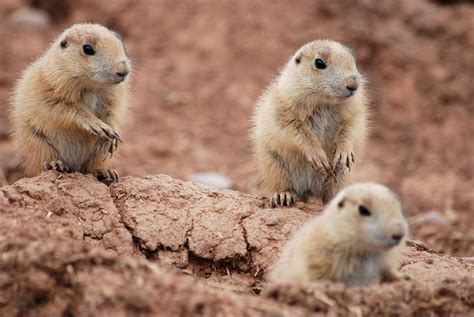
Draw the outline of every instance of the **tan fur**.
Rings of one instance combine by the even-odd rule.
[[[261,182],[266,189],[277,193],[288,192],[299,197],[321,196],[326,203],[347,183],[347,170],[352,167],[353,156],[359,154],[367,136],[367,100],[364,80],[357,70],[354,56],[348,48],[337,42],[326,40],[316,40],[301,47],[288,62],[279,75],[258,99],[254,116],[251,136],[253,143],[254,155]],[[327,69],[317,69],[313,63],[318,58],[324,60],[327,65]],[[352,96],[348,96],[350,91],[346,87],[356,80],[358,88]],[[279,199],[277,203],[286,204]]]
[[[14,140],[28,175],[38,174],[50,162],[61,161],[68,170],[86,173],[104,171],[108,166],[109,158],[115,150],[119,139],[116,131],[121,126],[126,113],[128,98],[128,82],[117,73],[127,74],[130,70],[130,63],[125,53],[122,43],[117,34],[98,24],[77,24],[65,30],[42,56],[26,68],[16,86],[12,108],[12,118],[14,130]],[[92,45],[96,53],[92,56],[86,55],[81,47],[86,44]]]
[[[268,276],[269,283],[280,283],[293,282],[306,283],[321,279],[330,280],[343,283],[347,286],[364,286],[384,281],[396,280],[407,276],[398,271],[401,254],[408,231],[408,226],[402,211],[402,206],[397,196],[387,188],[381,185],[372,183],[357,183],[342,190],[330,203],[321,215],[316,217],[304,225],[292,238],[282,250],[281,255]],[[366,207],[372,212],[370,216],[361,215],[359,211],[360,204]],[[393,235],[403,235],[399,244],[393,239]]]

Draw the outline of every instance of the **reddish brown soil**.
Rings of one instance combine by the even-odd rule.
[[[372,132],[366,152],[358,161],[358,179],[383,182],[402,194],[412,226],[412,236],[443,256],[410,247],[403,270],[416,273],[416,281],[350,291],[334,285],[319,286],[310,291],[292,287],[270,291],[263,297],[250,296],[262,288],[262,274],[289,233],[320,207],[319,202],[298,203],[297,209],[271,211],[263,208],[265,200],[232,192],[215,192],[164,177],[129,178],[109,188],[86,177],[74,176],[56,180],[55,173],[32,180],[23,180],[1,190],[0,285],[0,313],[29,315],[40,306],[39,314],[50,315],[52,311],[90,313],[95,306],[103,314],[167,311],[162,315],[192,314],[217,315],[217,306],[227,315],[283,314],[298,315],[309,311],[359,315],[368,312],[393,313],[396,309],[404,314],[433,310],[439,314],[461,315],[473,307],[473,281],[462,277],[473,273],[474,239],[474,117],[472,80],[474,76],[474,5],[466,3],[440,5],[438,1],[325,0],[321,1],[133,1],[39,1],[1,0],[0,13],[0,185],[13,182],[22,176],[9,139],[8,105],[10,92],[21,70],[47,47],[53,38],[74,21],[98,21],[122,33],[128,53],[134,62],[132,110],[116,164],[122,175],[145,176],[163,173],[186,180],[195,172],[211,170],[227,174],[241,193],[258,194],[248,139],[249,120],[255,99],[297,47],[315,38],[334,38],[354,48],[372,90]],[[9,16],[28,2],[51,11],[53,24],[43,28],[31,28],[10,24]],[[168,275],[148,265],[151,261],[166,267],[179,267],[192,276]]]
[[[410,241],[402,263],[402,271],[412,276],[412,280],[361,288],[347,289],[336,283],[318,283],[304,287],[300,285],[284,285],[265,287],[263,274],[275,259],[282,244],[311,215],[298,209],[269,209],[264,200],[233,191],[217,191],[163,175],[144,178],[124,177],[120,183],[109,187],[96,181],[93,177],[79,174],[66,175],[49,172],[35,178],[20,180],[13,185],[3,187],[0,192],[0,252],[0,315],[5,316],[88,316],[139,315],[181,316],[307,316],[327,313],[359,316],[363,314],[410,316],[414,314],[465,315],[474,308],[474,259],[441,256],[421,243]]]

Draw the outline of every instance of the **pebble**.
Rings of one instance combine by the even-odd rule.
[[[423,214],[419,214],[419,215],[413,217],[411,221],[411,224],[416,226],[423,225],[427,223],[435,223],[443,225],[448,226],[450,225],[450,221],[443,215],[440,212],[436,211],[430,211]]]
[[[44,28],[50,25],[51,21],[50,16],[45,11],[37,9],[31,8],[22,8],[17,10],[12,13],[9,19],[12,24],[32,28]]]
[[[201,172],[203,173],[198,173],[194,174],[190,177],[190,181],[202,184],[213,188],[220,189],[229,189],[232,187],[232,183],[230,179],[224,175],[220,173],[214,172]]]

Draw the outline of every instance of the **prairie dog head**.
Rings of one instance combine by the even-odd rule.
[[[58,72],[63,72],[72,78],[86,85],[96,86],[118,84],[124,81],[131,70],[130,62],[126,54],[121,40],[118,34],[98,24],[75,24],[63,32],[53,45],[52,51],[58,63]]]
[[[363,79],[357,68],[354,53],[347,47],[337,42],[328,40],[317,40],[306,44],[299,49],[292,57],[283,70],[280,79],[280,88],[284,90],[290,96],[296,95],[309,101],[323,102],[331,104],[343,102],[358,94],[363,83]]]
[[[404,242],[408,233],[408,225],[402,210],[402,205],[397,195],[383,185],[372,183],[357,183],[346,188],[339,193],[330,203],[325,213],[330,220],[331,229],[339,235],[342,239],[346,239],[357,250],[362,252],[375,253],[390,249]]]

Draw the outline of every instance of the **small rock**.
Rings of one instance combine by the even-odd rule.
[[[448,226],[450,225],[450,221],[443,215],[440,212],[436,211],[431,211],[426,213],[418,215],[412,218],[411,223],[412,225],[417,226],[423,225],[429,223],[435,223],[443,225]]]
[[[37,9],[29,8],[21,8],[12,13],[10,17],[10,22],[16,25],[23,26],[31,28],[44,28],[50,25],[51,20],[49,15],[45,11]]]
[[[230,179],[223,175],[219,173],[215,172],[204,172],[202,173],[198,173],[194,174],[190,177],[190,181],[202,184],[211,187],[218,189],[228,189],[232,187],[232,183]]]

